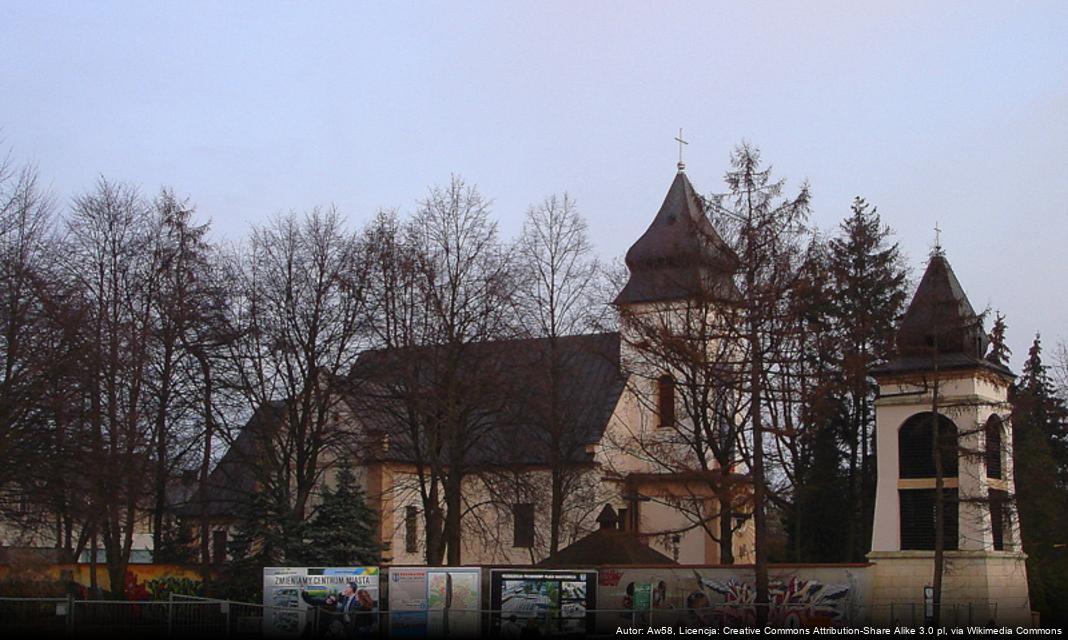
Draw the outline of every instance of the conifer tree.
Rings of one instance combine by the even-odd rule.
[[[378,564],[381,548],[376,541],[375,527],[377,523],[377,515],[366,503],[364,491],[356,482],[354,475],[348,467],[343,467],[337,472],[337,489],[324,488],[321,503],[311,520],[305,525],[301,555],[307,564],[318,566],[357,566]]]
[[[1006,343],[1006,335],[1007,326],[1005,322],[1005,316],[998,310],[989,336],[990,342],[989,352],[987,359],[997,364],[1008,365],[1011,350]]]
[[[296,535],[298,524],[292,521],[289,513],[279,510],[277,500],[271,498],[263,492],[253,492],[240,506],[241,524],[227,548],[228,561],[226,568],[217,584],[218,594],[244,601],[250,598],[256,601],[262,585],[262,567],[283,566],[291,562],[296,564],[295,541],[299,540]]]
[[[851,510],[840,449],[848,413],[841,391],[842,379],[837,360],[839,337],[834,327],[832,291],[826,275],[829,271],[827,243],[817,237],[811,244],[799,279],[790,296],[792,310],[789,315],[796,327],[785,335],[796,355],[785,367],[780,396],[784,399],[782,414],[793,419],[776,433],[777,449],[783,450],[782,470],[792,489],[789,508],[782,515],[788,539],[788,560],[796,562],[838,561],[844,558],[847,528],[842,526],[841,516]]]
[[[753,487],[753,508],[755,595],[758,623],[767,620],[769,597],[768,554],[769,546],[767,508],[771,499],[764,439],[783,425],[775,425],[775,391],[768,383],[769,378],[780,375],[785,365],[779,348],[791,330],[787,298],[800,278],[800,266],[804,253],[803,241],[810,200],[808,185],[803,184],[794,198],[783,197],[784,181],[772,179],[771,169],[762,164],[759,150],[744,142],[733,151],[725,180],[730,192],[709,199],[714,211],[713,222],[732,246],[740,262],[734,281],[737,291],[732,304],[737,335],[733,337],[742,355],[738,364],[738,388],[747,405],[740,418],[748,433],[748,451],[744,452]]]
[[[831,288],[831,314],[838,338],[838,370],[841,377],[840,393],[847,413],[841,438],[845,450],[846,490],[850,506],[847,514],[845,556],[838,560],[862,560],[870,544],[875,485],[874,449],[873,445],[875,384],[867,375],[871,367],[890,356],[896,331],[896,323],[908,300],[906,268],[897,243],[891,242],[892,231],[882,223],[876,209],[859,196],[853,199],[850,216],[840,223],[838,236],[829,241],[829,257]]]
[[[1062,398],[1057,397],[1041,356],[1041,340],[1036,335],[1020,378],[1011,390],[1014,468],[1017,504],[1024,550],[1027,554],[1028,581],[1032,607],[1042,613],[1043,624],[1063,624],[1068,622],[1068,615],[1063,606],[1063,594],[1068,591],[1068,508],[1068,411]]]

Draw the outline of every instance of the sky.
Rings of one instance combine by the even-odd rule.
[[[686,172],[701,193],[721,192],[731,149],[744,140],[758,147],[792,194],[807,179],[814,194],[812,224],[831,233],[858,194],[868,199],[892,228],[918,280],[939,227],[945,252],[975,307],[1005,312],[1017,369],[1038,330],[1048,353],[1068,335],[1068,4],[1064,2],[388,2],[49,2],[0,0],[0,145],[18,162],[33,162],[61,204],[90,189],[99,176],[136,184],[149,196],[165,185],[189,197],[220,238],[237,239],[273,214],[335,204],[357,228],[384,207],[410,213],[429,187],[460,175],[492,199],[504,238],[519,232],[526,209],[549,194],[567,192],[578,201],[598,253],[607,259],[622,255],[651,222],[676,171],[678,128],[684,128]]]

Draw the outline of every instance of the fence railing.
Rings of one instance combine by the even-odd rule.
[[[616,609],[585,610],[580,606],[551,610],[507,610],[459,609],[420,611],[375,611],[344,614],[327,608],[294,608],[173,594],[164,601],[77,600],[72,598],[0,598],[0,634],[10,638],[12,632],[47,636],[92,637],[248,638],[274,635],[294,637],[332,637],[409,635],[413,628],[426,637],[467,637],[474,635],[516,638],[535,627],[538,635],[613,635],[619,627],[659,627],[686,628],[752,627],[758,623],[757,606],[751,603],[719,603],[696,609],[653,608],[644,610]],[[857,627],[874,622],[912,627],[929,626],[933,610],[922,603],[899,603],[868,605],[858,612],[850,607],[834,608],[815,604],[771,604],[766,619],[769,626],[808,627],[840,626]],[[942,603],[939,616],[941,626],[986,625],[997,618],[997,602]]]

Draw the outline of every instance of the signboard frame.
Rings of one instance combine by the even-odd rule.
[[[494,636],[510,635],[526,626],[537,626],[539,637],[576,635],[585,636],[595,632],[594,613],[597,600],[598,571],[590,569],[567,570],[507,569],[493,569],[490,573],[491,611],[491,631]],[[519,629],[505,629],[505,625],[517,625]]]

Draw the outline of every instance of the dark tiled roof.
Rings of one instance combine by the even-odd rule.
[[[652,564],[676,564],[675,561],[640,541],[634,534],[616,529],[617,519],[615,511],[610,504],[606,504],[597,517],[598,530],[557,551],[543,561],[538,562],[538,566],[558,566]]]
[[[249,504],[249,499],[255,492],[257,484],[255,470],[259,460],[258,452],[260,444],[269,436],[268,430],[276,429],[282,416],[286,403],[274,402],[263,406],[253,414],[209,476],[207,496],[207,516],[212,517],[235,517],[240,514],[243,507]],[[176,511],[181,517],[196,518],[201,516],[201,491],[196,489],[186,503],[177,506]]]
[[[673,559],[653,549],[637,538],[634,534],[616,529],[602,528],[580,539],[539,562],[537,566],[550,567],[570,567],[606,565],[654,565],[677,564]]]
[[[629,250],[625,258],[630,274],[629,282],[615,299],[615,304],[667,301],[705,296],[729,297],[735,292],[731,277],[738,265],[738,259],[732,250],[720,236],[706,217],[702,203],[685,173],[680,171],[676,175],[661,207],[649,228]]]
[[[902,318],[896,339],[896,358],[871,370],[875,375],[926,371],[934,366],[934,354],[937,345],[938,368],[948,370],[980,367],[1011,376],[1010,371],[1004,366],[984,359],[989,342],[981,320],[975,312],[946,258],[940,253],[935,253],[931,258],[909,306]]]
[[[463,395],[456,410],[464,412],[470,441],[462,455],[465,465],[548,464],[553,449],[549,436],[550,379],[548,375],[550,340],[543,338],[467,343],[457,354],[444,347],[427,347],[409,350],[376,350],[361,355],[350,376],[349,405],[364,427],[388,435],[389,447],[376,455],[379,459],[408,462],[418,459],[410,430],[408,409],[419,406],[424,416],[437,410],[445,367],[455,372]],[[583,463],[592,461],[585,447],[599,441],[625,385],[619,362],[620,338],[618,332],[560,337],[556,349],[558,365],[557,406],[561,436],[559,449],[566,462]]]
[[[1005,366],[983,358],[976,358],[970,355],[958,353],[939,354],[938,367],[940,371],[956,371],[972,369],[985,369],[1006,376],[1013,376],[1012,372]],[[934,362],[931,355],[919,356],[898,356],[883,364],[872,368],[871,373],[876,376],[928,372],[933,368]]]
[[[545,373],[550,343],[546,338],[468,344],[460,361],[467,396],[478,401],[466,408],[473,423],[471,446],[465,451],[464,462],[469,465],[548,464],[551,450],[546,430],[542,428],[549,388]],[[416,396],[432,396],[434,365],[440,364],[443,348],[428,347],[410,350],[372,350],[360,355],[351,375],[338,387],[357,420],[373,434],[388,435],[389,447],[353,444],[353,454],[360,460],[411,462],[417,459],[403,420],[402,386]],[[585,446],[599,441],[625,385],[619,366],[619,333],[560,337],[557,350],[560,371],[559,398],[564,433],[560,442],[564,463],[591,463]],[[210,475],[207,496],[207,516],[223,518],[236,517],[255,491],[259,447],[283,418],[285,403],[277,402],[261,407],[248,421]],[[201,495],[199,489],[175,511],[186,518],[200,517]],[[411,363],[419,364],[414,386],[405,375]]]

